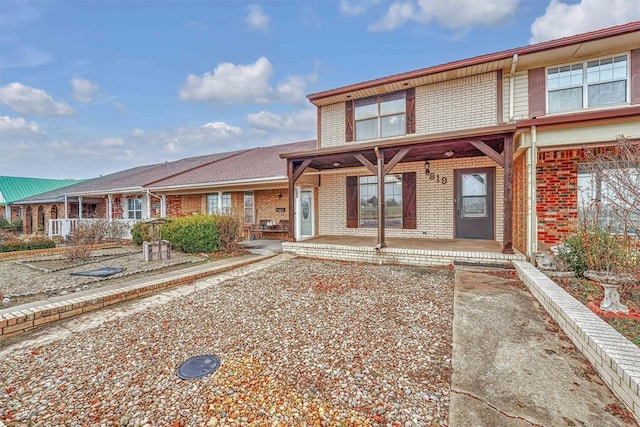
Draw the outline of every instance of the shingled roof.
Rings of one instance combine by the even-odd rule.
[[[99,177],[64,188],[45,192],[18,200],[15,204],[49,203],[63,201],[65,196],[75,196],[100,195],[119,192],[126,193],[140,192],[148,189],[194,187],[230,181],[242,181],[286,179],[286,161],[279,157],[280,153],[309,150],[316,147],[316,141],[305,141],[295,143],[227,152],[181,159],[176,161],[140,166]]]

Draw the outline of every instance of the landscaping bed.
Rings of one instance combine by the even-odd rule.
[[[584,278],[574,278],[554,278],[555,282],[576,299],[586,305],[592,302],[598,302],[602,301],[604,295],[603,288],[597,283]],[[633,319],[613,318],[601,315],[598,316],[600,317],[617,331],[636,345],[640,347],[640,322]],[[640,312],[640,287],[637,286],[633,288],[629,286],[621,290],[621,302],[630,308]]]

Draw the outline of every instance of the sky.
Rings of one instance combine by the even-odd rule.
[[[640,19],[640,0],[319,0],[168,0],[106,1],[96,0],[56,1],[0,0],[0,175],[48,178],[90,178],[137,166],[226,151],[313,139],[316,131],[316,111],[306,95],[359,82],[629,22]]]

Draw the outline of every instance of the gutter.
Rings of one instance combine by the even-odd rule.
[[[518,61],[518,55],[516,52],[513,56],[511,68],[510,72],[509,91],[509,122],[513,121],[514,117],[514,101],[515,93],[514,95],[515,77],[515,73]]]

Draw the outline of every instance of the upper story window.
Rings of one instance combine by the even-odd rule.
[[[355,100],[354,104],[355,132],[355,141],[403,135],[406,133],[406,106],[405,91],[388,94]]]
[[[585,108],[625,103],[628,99],[628,59],[627,55],[606,58],[547,69],[547,97],[548,113],[577,110]]]

